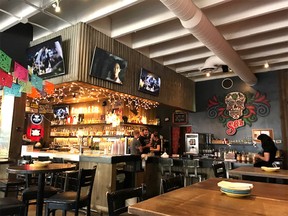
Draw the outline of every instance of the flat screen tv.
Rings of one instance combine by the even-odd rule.
[[[161,78],[155,74],[143,68],[141,68],[140,78],[139,83],[139,91],[151,94],[156,96],[160,95],[159,94],[161,83]]]
[[[54,118],[57,119],[61,120],[62,119],[66,119],[69,115],[69,105],[58,105],[53,107]]]
[[[96,47],[94,51],[93,57],[90,69],[90,74],[91,76],[105,80],[119,84],[123,84],[125,79],[125,75],[127,67],[127,61],[102,49],[98,47]]]
[[[63,75],[66,73],[65,71],[63,54],[62,45],[62,38],[63,37],[60,36],[53,38],[31,47],[27,49],[27,56],[28,70],[31,71],[38,76],[43,79],[48,79],[54,77]]]

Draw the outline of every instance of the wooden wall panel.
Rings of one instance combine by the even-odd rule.
[[[190,111],[195,111],[195,83],[192,81],[176,73],[170,69],[161,65],[138,52],[98,31],[84,23],[79,23],[76,25],[52,34],[40,40],[33,42],[34,45],[58,35],[62,35],[63,45],[64,43],[65,64],[68,74],[61,77],[51,79],[52,82],[56,84],[76,80],[113,90],[148,99],[159,102],[163,104]],[[96,46],[103,49],[128,61],[128,65],[123,85],[116,84],[108,81],[95,78],[90,76],[90,68],[94,49]],[[161,87],[159,96],[155,96],[143,93],[138,90],[138,86],[141,67],[151,71],[161,77]]]

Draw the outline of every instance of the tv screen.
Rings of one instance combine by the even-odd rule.
[[[54,118],[57,119],[66,119],[69,115],[69,105],[61,105],[53,107]]]
[[[38,76],[43,79],[46,79],[58,76],[63,75],[65,74],[65,70],[64,63],[62,45],[62,40],[61,36],[57,36],[59,37],[56,37],[31,47],[27,49],[28,69],[30,71],[31,71]]]
[[[155,74],[143,68],[141,70],[139,84],[139,91],[140,91],[151,94],[156,95],[156,96],[159,95],[160,88],[161,82],[161,78]]]
[[[91,64],[90,75],[94,77],[102,79],[107,80],[114,83],[123,84],[125,79],[125,75],[127,67],[127,61],[102,49],[98,47],[96,47],[94,51],[92,62]]]

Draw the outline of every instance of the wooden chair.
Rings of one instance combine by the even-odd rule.
[[[125,202],[127,199],[136,198],[137,198],[137,202],[139,202],[143,200],[144,190],[144,186],[145,188],[144,184],[142,187],[131,188],[123,189],[112,192],[107,192],[106,197],[107,195],[108,211],[109,216],[116,216],[121,214],[127,212],[128,208],[128,207]]]
[[[173,176],[166,178],[162,178],[161,180],[163,188],[163,193],[166,193],[180,188],[184,187],[184,180],[183,175],[176,175],[178,176]]]
[[[219,162],[221,163],[216,163],[212,164],[212,170],[213,168],[214,176],[217,178],[228,178],[227,172],[226,170],[225,163],[223,162]]]
[[[38,161],[49,161],[50,159],[50,157],[48,156],[38,156]]]
[[[17,175],[15,176],[11,176],[8,178],[6,178],[0,179],[0,191],[4,193],[4,197],[10,196],[10,192],[11,193],[15,194],[16,199],[17,198],[20,191],[22,191],[25,186],[26,182],[24,177],[23,179],[22,176]],[[12,161],[11,163],[13,163]]]
[[[18,215],[23,216],[24,214],[24,210],[25,206],[22,202],[15,198],[10,197],[6,197],[4,198],[0,198],[0,215],[3,216],[14,215]]]
[[[56,194],[45,200],[44,201],[46,205],[45,214],[47,216],[52,212],[55,214],[55,211],[59,209],[63,211],[63,215],[66,215],[67,210],[74,210],[75,214],[75,216],[78,216],[80,208],[87,207],[87,215],[90,216],[91,214],[90,209],[92,190],[96,171],[96,167],[92,168],[94,169],[80,169],[78,177],[77,189],[76,193],[75,191],[68,191]],[[87,193],[83,194],[83,189],[87,189]]]

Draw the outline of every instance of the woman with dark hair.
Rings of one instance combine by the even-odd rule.
[[[111,70],[110,70],[106,79],[110,81],[111,81],[122,84],[122,82],[120,78],[119,79],[119,75],[121,71],[121,69],[120,62],[116,61],[115,61]]]
[[[277,148],[274,142],[271,137],[265,134],[261,134],[256,138],[261,141],[263,152],[262,154],[256,154],[255,156],[256,162],[254,165],[254,167],[258,167],[265,166],[270,167],[274,166],[271,164],[275,161],[276,151],[277,153]]]

